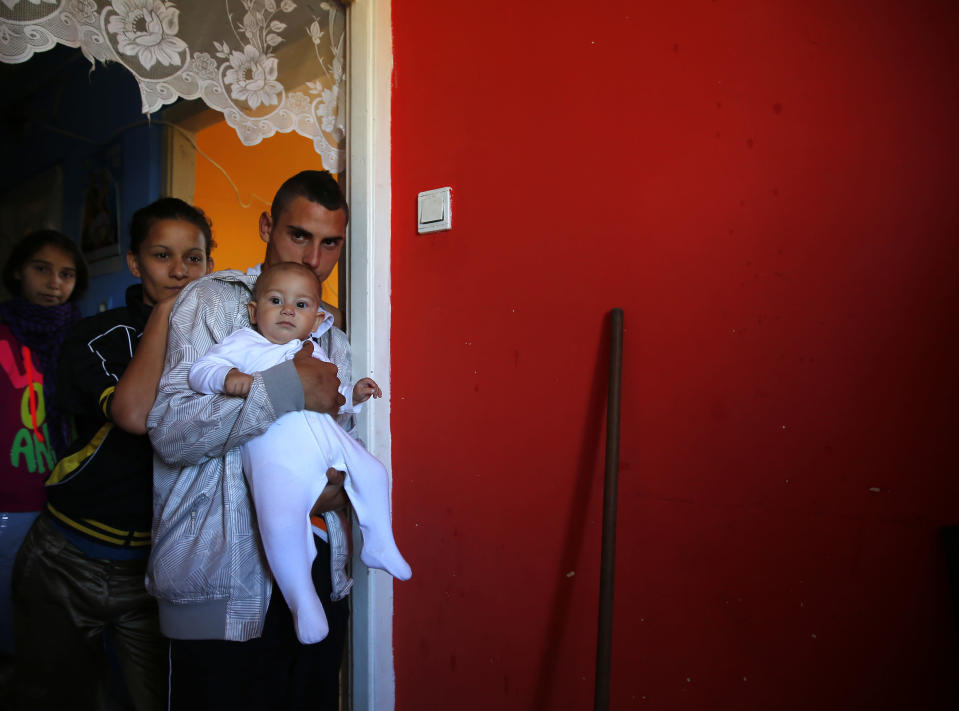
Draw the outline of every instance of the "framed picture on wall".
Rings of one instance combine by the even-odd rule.
[[[92,273],[113,271],[120,267],[120,237],[118,228],[120,220],[120,204],[119,185],[122,162],[122,151],[120,142],[115,142],[85,159],[84,164],[86,178],[82,202],[81,231],[80,245],[83,253],[90,265]]]

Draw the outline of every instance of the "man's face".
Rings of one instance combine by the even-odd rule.
[[[291,201],[274,222],[266,211],[260,216],[260,237],[268,244],[265,261],[268,266],[282,262],[296,262],[308,265],[322,282],[327,279],[336,264],[345,241],[346,223],[346,212],[342,209],[331,211],[319,204],[299,196]]]

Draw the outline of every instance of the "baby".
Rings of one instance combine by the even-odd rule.
[[[327,620],[311,579],[311,567],[316,554],[309,518],[311,508],[326,485],[329,467],[346,472],[344,487],[356,514],[364,538],[360,558],[369,567],[382,569],[401,580],[409,579],[412,571],[397,548],[391,527],[388,475],[384,466],[341,428],[330,415],[298,410],[283,415],[265,432],[242,446],[243,468],[253,495],[260,533],[269,565],[294,617],[298,638],[304,645],[320,641],[328,634]],[[292,359],[323,318],[318,312],[321,286],[315,274],[303,264],[284,262],[269,267],[256,281],[252,300],[248,306],[252,327],[237,330],[193,364],[189,376],[190,387],[201,393],[218,393],[246,397],[253,381],[252,373],[262,371],[284,360]],[[365,377],[351,387],[347,382],[340,387],[346,402],[340,412],[357,412],[360,404],[383,393],[373,380]],[[330,361],[319,345],[313,341],[313,356]]]

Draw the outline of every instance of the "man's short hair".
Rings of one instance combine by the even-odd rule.
[[[263,270],[254,285],[253,294],[253,301],[259,300],[262,290],[261,285],[266,285],[269,280],[265,277],[282,274],[283,272],[290,273],[300,272],[308,276],[316,285],[316,295],[319,303],[322,299],[322,285],[315,272],[306,265],[298,262],[282,262],[271,265],[264,265]]]
[[[312,202],[319,204],[328,210],[333,211],[342,209],[346,212],[347,224],[349,220],[349,208],[344,194],[339,184],[328,171],[305,170],[286,180],[276,193],[271,206],[271,217],[275,224],[280,215],[296,197],[303,197]]]

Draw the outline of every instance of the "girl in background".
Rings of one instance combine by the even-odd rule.
[[[44,482],[69,440],[69,424],[56,410],[54,400],[57,364],[62,344],[71,327],[81,317],[76,302],[86,289],[88,277],[86,264],[76,243],[64,234],[53,230],[41,230],[29,234],[15,245],[2,272],[3,285],[14,298],[0,304],[0,363],[4,367],[0,379],[0,434],[3,444],[0,454],[0,658],[5,671],[12,663],[8,657],[13,651],[10,581],[15,555],[44,502]]]
[[[146,418],[154,401],[164,361],[171,308],[182,287],[212,270],[210,223],[201,211],[177,198],[163,198],[135,212],[131,224],[127,267],[141,282],[127,289],[126,305],[80,321],[63,346],[57,397],[62,409],[76,418],[78,435],[46,483],[47,505],[31,528],[16,559],[13,576],[17,673],[22,709],[97,708],[109,679],[105,645],[115,652],[130,703],[139,711],[166,708],[167,649],[159,630],[156,601],[144,590],[144,574],[149,553],[152,515],[152,449],[146,433]]]

